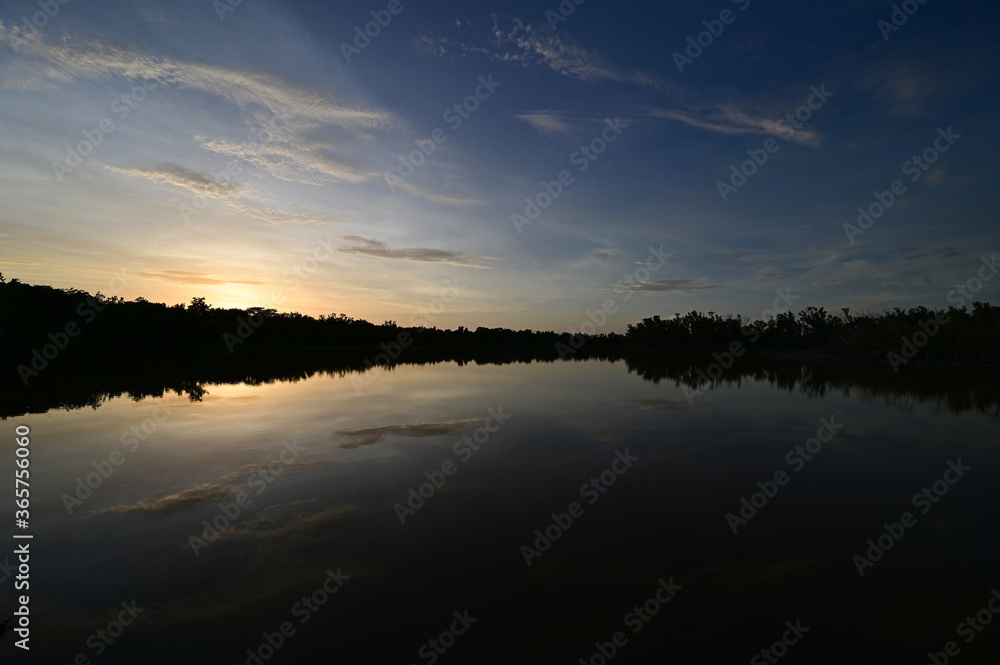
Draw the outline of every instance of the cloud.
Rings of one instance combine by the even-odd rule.
[[[198,195],[206,196],[221,200],[226,206],[238,214],[256,218],[272,224],[297,223],[341,223],[342,220],[333,219],[317,213],[293,211],[271,207],[267,202],[245,189],[224,181],[218,181],[204,174],[174,163],[163,163],[148,169],[138,168],[127,168],[104,165],[107,170],[131,177],[136,177],[160,184],[167,184],[184,188]]]
[[[376,172],[337,153],[355,151],[356,143],[370,143],[372,130],[389,130],[399,125],[398,119],[388,111],[352,102],[289,82],[270,74],[146,54],[132,47],[84,41],[55,41],[38,34],[22,41],[17,30],[0,22],[0,44],[17,44],[23,69],[30,67],[36,78],[56,84],[123,79],[135,84],[144,83],[152,96],[157,87],[164,85],[214,96],[239,107],[254,138],[243,144],[200,137],[195,138],[204,149],[246,162],[275,177],[289,181],[316,184],[333,180],[355,183],[376,177]],[[21,87],[40,87],[38,82],[23,81]]]
[[[856,76],[856,84],[884,107],[890,116],[912,119],[927,116],[938,100],[952,96],[970,84],[967,74],[957,75],[954,68],[948,66],[949,57],[935,50],[922,57],[898,55],[888,56],[873,63],[868,63]]]
[[[435,263],[443,263],[457,266],[488,269],[488,267],[474,262],[464,254],[448,250],[418,248],[390,249],[386,243],[373,239],[356,236],[346,236],[342,238],[355,244],[339,248],[342,253],[359,254],[382,258]]]
[[[267,205],[241,199],[240,201],[226,200],[225,204],[236,212],[243,215],[256,218],[272,224],[284,224],[288,223],[303,224],[309,223],[322,224],[341,224],[343,220],[331,218],[321,214],[308,212],[299,212],[274,208]]]
[[[948,246],[943,248],[918,252],[905,256],[905,260],[934,259],[946,259],[956,257],[966,253],[952,246]],[[890,253],[908,253],[913,250],[910,248],[903,248]]]
[[[395,123],[395,116],[385,111],[339,101],[328,96],[284,81],[272,75],[146,54],[125,46],[111,46],[101,42],[51,41],[39,35],[22,40],[16,35],[17,29],[8,27],[0,21],[0,42],[10,46],[15,41],[22,57],[35,58],[50,66],[38,69],[40,74],[64,82],[75,80],[95,81],[105,79],[121,78],[133,82],[150,81],[218,96],[242,108],[264,109],[281,119],[308,118],[320,123],[336,125],[346,129],[367,129],[387,127]]]
[[[197,505],[207,501],[218,500],[234,494],[239,491],[236,487],[228,485],[204,485],[184,490],[180,492],[155,499],[145,499],[129,504],[114,506],[98,511],[102,513],[121,513],[138,512],[150,515],[168,515],[192,508]]]
[[[696,111],[687,111],[658,108],[647,109],[650,116],[681,122],[697,128],[729,135],[759,135],[772,136],[817,149],[822,143],[822,136],[817,132],[801,127],[797,129],[780,117],[773,119],[764,116],[761,112],[747,111],[730,104],[721,104]]]
[[[460,55],[464,57],[479,55],[496,61],[521,65],[525,67],[546,67],[564,76],[590,82],[612,82],[641,85],[664,93],[667,89],[667,84],[653,74],[638,70],[623,70],[613,64],[603,55],[590,52],[572,40],[548,26],[535,27],[515,18],[510,21],[509,29],[500,28],[499,21],[495,21],[492,30],[492,48],[470,44],[445,37],[437,37],[424,34],[414,44],[421,53],[442,56]]]
[[[940,165],[929,172],[925,177],[925,181],[934,185],[939,185],[952,180],[951,176],[949,175],[947,167],[943,165]]]
[[[272,458],[249,464],[231,471],[221,478],[214,484],[204,484],[165,496],[153,499],[145,498],[130,504],[123,504],[103,509],[98,513],[122,513],[137,512],[149,515],[168,515],[192,508],[203,502],[219,500],[246,490],[240,486],[248,486],[250,475],[264,473],[273,463],[278,462],[282,467],[282,473],[289,473],[327,466],[337,462],[328,460],[310,460],[296,459],[286,462]]]
[[[271,132],[267,143],[239,143],[202,137],[195,137],[199,144],[205,150],[247,163],[279,179],[300,184],[320,185],[324,181],[342,181],[350,183],[359,183],[378,175],[375,171],[334,154],[335,146],[331,143],[311,139],[307,140],[291,129],[280,132]]]
[[[718,287],[720,285],[714,284],[700,284],[693,280],[665,279],[663,280],[650,280],[627,286],[628,290],[639,292],[673,292],[686,295],[707,291]]]
[[[459,206],[481,205],[483,202],[479,200],[458,195],[444,194],[433,192],[429,192],[420,187],[408,182],[398,182],[394,186],[409,194],[420,197],[440,205]]]
[[[684,412],[691,411],[691,405],[686,398],[682,399],[656,398],[627,398],[611,401],[614,403],[624,407],[633,408],[646,411],[650,410],[657,411]]]
[[[291,537],[300,537],[305,533],[312,531],[327,531],[339,522],[366,514],[359,505],[348,503],[338,504],[326,507],[314,499],[310,499],[270,505],[257,512],[250,514],[219,533],[216,540],[253,540],[262,541],[269,546],[284,542]]]
[[[310,459],[293,459],[287,462],[277,458],[268,458],[236,468],[223,477],[222,482],[248,481],[251,475],[264,473],[275,464],[281,464],[285,471],[294,472],[305,471],[337,464],[336,460]]]
[[[607,81],[637,84],[663,92],[667,86],[655,75],[640,71],[624,71],[610,63],[606,57],[590,52],[551,28],[535,28],[515,18],[511,29],[505,32],[494,24],[494,38],[497,45],[511,48],[496,58],[525,65],[543,65],[563,75],[586,81]]]
[[[200,273],[171,270],[166,271],[137,273],[138,276],[165,282],[188,284],[215,285],[230,284],[253,285],[264,285],[268,282],[249,280],[226,280],[210,278]]]
[[[571,133],[573,129],[564,116],[555,112],[545,111],[537,111],[519,114],[516,114],[514,117],[525,122],[541,133],[550,136],[554,135]]]
[[[480,418],[447,421],[438,423],[418,423],[399,425],[391,425],[369,428],[335,431],[334,435],[350,439],[337,445],[338,447],[351,449],[376,444],[382,442],[386,436],[405,437],[417,438],[443,436],[458,433],[484,421]]]
[[[259,512],[238,523],[220,534],[227,539],[244,538],[254,538],[264,540],[271,543],[284,541],[289,537],[314,529],[327,529],[337,522],[364,514],[360,506],[350,503],[338,504],[324,508],[315,500],[304,500],[268,506]]]
[[[155,183],[169,184],[187,189],[197,194],[216,197],[228,197],[237,193],[238,189],[233,183],[217,181],[213,178],[178,164],[169,162],[154,165],[151,169],[133,168],[126,168],[104,165],[105,169],[125,175],[142,178]]]

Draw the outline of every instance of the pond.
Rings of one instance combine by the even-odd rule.
[[[416,362],[362,371],[323,368],[221,381],[162,382],[160,391],[103,394],[85,408],[38,406],[5,415],[6,468],[13,476],[15,427],[30,428],[31,535],[0,554],[9,586],[14,546],[29,541],[32,663],[438,663],[580,662],[923,663],[942,658],[984,663],[1000,643],[1000,625],[989,624],[1000,604],[996,529],[1000,525],[997,387],[994,377],[941,372],[898,376],[874,369],[779,363],[745,366],[708,385],[690,368],[622,358],[558,362]],[[4,594],[3,654],[14,654],[16,596]]]

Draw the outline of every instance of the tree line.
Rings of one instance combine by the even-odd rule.
[[[4,279],[0,277],[0,354],[25,367],[48,365],[56,356],[161,358],[179,354],[227,356],[264,351],[315,349],[397,349],[401,339],[409,341],[401,346],[448,350],[473,349],[507,349],[531,351],[545,358],[567,358],[628,351],[653,351],[695,360],[721,354],[796,353],[890,359],[893,353],[903,362],[918,361],[990,363],[1000,362],[1000,308],[976,301],[972,306],[932,310],[922,307],[853,314],[846,307],[837,315],[815,306],[754,321],[747,317],[695,311],[664,318],[659,314],[628,325],[625,333],[579,333],[480,327],[449,329],[421,326],[400,326],[392,320],[377,324],[337,312],[317,317],[267,308],[215,308],[199,296],[187,304],[165,305],[139,297],[133,300]],[[381,354],[392,361],[394,353]]]

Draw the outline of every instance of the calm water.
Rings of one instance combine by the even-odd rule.
[[[1000,621],[962,628],[966,617],[992,618],[991,591],[1000,588],[997,403],[930,378],[903,380],[855,371],[849,380],[823,376],[822,370],[753,373],[704,391],[689,401],[671,374],[595,360],[581,362],[486,365],[445,362],[343,374],[322,372],[264,385],[206,384],[198,402],[187,393],[107,400],[97,407],[7,417],[0,425],[9,441],[17,424],[32,428],[31,662],[72,663],[79,653],[94,663],[555,663],[768,662],[760,651],[783,663],[923,662],[954,640],[960,664],[993,662],[1000,646]],[[858,560],[881,535],[892,546],[869,566]],[[0,615],[8,619],[14,607],[7,578]],[[8,624],[1,650],[21,656]],[[2,468],[12,475],[13,447],[6,444]],[[893,526],[909,511],[909,526]]]

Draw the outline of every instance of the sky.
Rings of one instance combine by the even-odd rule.
[[[468,3],[419,0],[122,2],[38,0],[5,2],[0,10],[0,270],[8,279],[173,304],[204,296],[213,307],[261,307],[407,324],[418,317],[439,327],[478,326],[565,331],[594,320],[599,332],[619,331],[645,317],[698,310],[752,316],[811,306],[856,312],[1000,300],[992,258],[1000,247],[998,231],[999,8],[984,3],[939,1],[810,3],[719,0],[712,2],[540,2]]]

